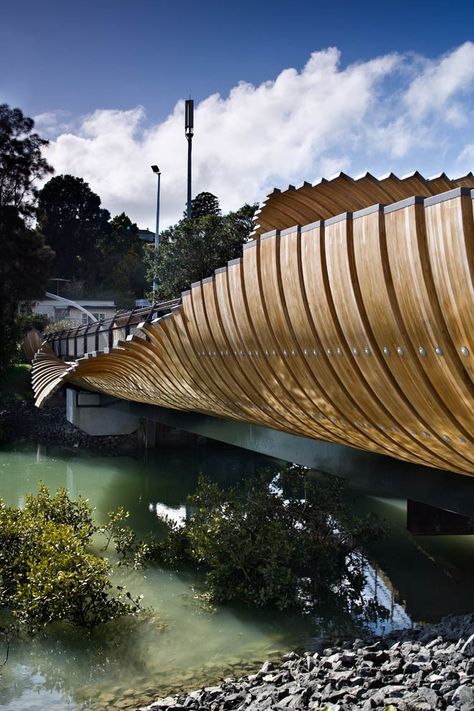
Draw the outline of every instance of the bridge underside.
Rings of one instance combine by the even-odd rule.
[[[86,431],[90,434],[112,434],[135,431],[140,424],[147,423],[145,430],[150,430],[150,422],[210,439],[288,462],[296,463],[323,473],[337,476],[350,481],[351,489],[374,496],[409,500],[412,507],[414,502],[474,518],[474,488],[469,477],[414,464],[405,463],[393,458],[366,452],[342,445],[289,434],[271,428],[240,422],[230,421],[202,414],[183,412],[146,404],[114,399],[104,395],[86,393],[68,388],[68,420],[82,429],[86,422]]]
[[[379,204],[304,225],[266,232],[244,246],[243,255],[182,294],[181,304],[165,316],[137,326],[128,337],[116,335],[110,347],[81,354],[73,334],[60,335],[42,347],[35,357],[33,382],[39,406],[60,385],[68,383],[123,399],[180,411],[194,412],[319,441],[374,453],[437,469],[474,475],[474,361],[474,253],[473,192],[466,186],[432,197],[413,197],[385,207]],[[288,221],[299,204],[311,199],[305,190],[297,199],[276,197],[273,213],[267,208],[268,220],[283,212]],[[371,200],[370,182],[364,179],[363,188],[353,180],[353,193]],[[57,351],[63,340],[74,341],[74,358]],[[432,181],[424,181],[425,195],[434,188]],[[342,190],[334,204],[343,204],[346,196]],[[474,188],[474,178],[466,176],[463,183]],[[316,191],[320,202],[326,198]]]

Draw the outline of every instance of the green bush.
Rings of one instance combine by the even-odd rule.
[[[78,323],[76,321],[68,319],[63,319],[48,324],[44,327],[42,331],[43,335],[47,335],[51,333],[54,333],[65,330],[70,330],[78,327]]]
[[[352,515],[342,486],[335,478],[317,482],[309,478],[302,467],[292,467],[278,482],[254,481],[241,488],[235,488],[225,491],[201,477],[197,492],[189,501],[193,514],[181,527],[168,521],[168,534],[164,541],[147,551],[165,562],[199,564],[206,572],[206,584],[212,602],[241,603],[255,607],[274,607],[280,610],[294,610],[311,613],[334,609],[345,614],[375,617],[384,613],[383,609],[363,597],[365,561],[359,549],[361,544],[380,535],[383,528],[371,517],[360,521]]]
[[[42,333],[47,326],[49,322],[48,318],[45,314],[33,313],[28,314],[21,314],[17,316],[16,321],[21,334],[23,337],[30,329],[35,329],[41,333]]]
[[[53,497],[42,483],[36,496],[28,495],[23,509],[8,506],[0,499],[0,607],[9,612],[16,625],[34,633],[52,622],[63,621],[89,628],[119,616],[138,611],[138,602],[120,588],[114,590],[109,578],[110,567],[106,560],[95,555],[87,548],[92,535],[99,530],[92,521],[92,510],[88,502],[81,497],[76,501],[71,501],[65,489],[60,489]]]

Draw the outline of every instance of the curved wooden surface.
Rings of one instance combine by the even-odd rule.
[[[41,332],[34,328],[31,328],[25,335],[23,341],[23,350],[24,354],[28,360],[33,360],[34,357],[39,348],[41,348],[42,342],[42,337]]]
[[[298,187],[291,185],[285,190],[274,189],[260,205],[255,215],[255,237],[274,229],[284,229],[297,224],[303,225],[319,220],[325,220],[338,215],[345,211],[357,211],[377,203],[386,205],[415,196],[430,197],[460,187],[472,188],[474,184],[473,173],[452,180],[444,173],[426,180],[418,171],[401,178],[392,173],[379,178],[367,173],[355,179],[341,172],[330,179],[322,179],[313,184],[305,182]]]
[[[432,198],[414,197],[386,207],[379,205],[301,226],[265,233],[244,246],[243,256],[183,293],[181,306],[166,316],[139,327],[136,333],[107,351],[88,354],[71,363],[63,363],[45,346],[35,355],[33,381],[38,406],[61,384],[69,382],[121,398],[260,424],[296,434],[324,439],[438,468],[474,475],[474,362],[474,262],[473,191],[464,186]],[[337,204],[347,198],[344,190]]]

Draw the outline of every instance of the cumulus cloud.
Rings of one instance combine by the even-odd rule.
[[[36,131],[40,132],[43,137],[54,137],[61,133],[69,130],[73,127],[71,114],[69,112],[62,110],[56,110],[42,113],[34,116],[35,126]]]
[[[468,93],[474,85],[474,43],[467,42],[439,60],[426,62],[426,66],[410,85],[404,96],[404,101],[410,112],[416,119],[422,119],[432,112],[438,114],[443,110],[445,121],[459,125],[464,122],[461,101],[463,94]]]
[[[332,48],[313,53],[302,70],[286,69],[273,79],[256,86],[242,81],[225,97],[214,93],[196,106],[193,172],[193,194],[206,190],[218,195],[224,210],[235,209],[245,202],[259,201],[275,186],[283,187],[343,170],[353,175],[369,170],[377,174],[392,170],[402,174],[415,168],[429,175],[444,170],[454,172],[471,157],[461,130],[473,114],[474,43],[466,43],[436,61],[409,55],[389,54],[342,68],[338,49]],[[85,178],[112,214],[125,211],[142,226],[154,227],[156,182],[149,165],[157,162],[162,172],[162,226],[175,221],[183,213],[186,191],[186,141],[184,135],[184,102],[179,102],[165,121],[149,127],[144,106],[125,110],[97,110],[64,131],[59,129],[46,154],[58,174],[69,173]],[[54,127],[54,117],[43,117],[43,126]]]

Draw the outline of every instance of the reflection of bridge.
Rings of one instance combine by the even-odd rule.
[[[38,406],[61,384],[68,383],[123,399],[259,425],[318,440],[324,440],[441,469],[474,475],[473,421],[474,245],[472,174],[451,182],[444,176],[427,181],[417,174],[401,180],[392,175],[380,181],[369,175],[354,181],[343,175],[331,181],[271,194],[258,213],[255,239],[244,246],[243,255],[182,294],[181,300],[163,305],[151,312],[127,314],[100,328],[53,335],[35,355],[33,381]]]

